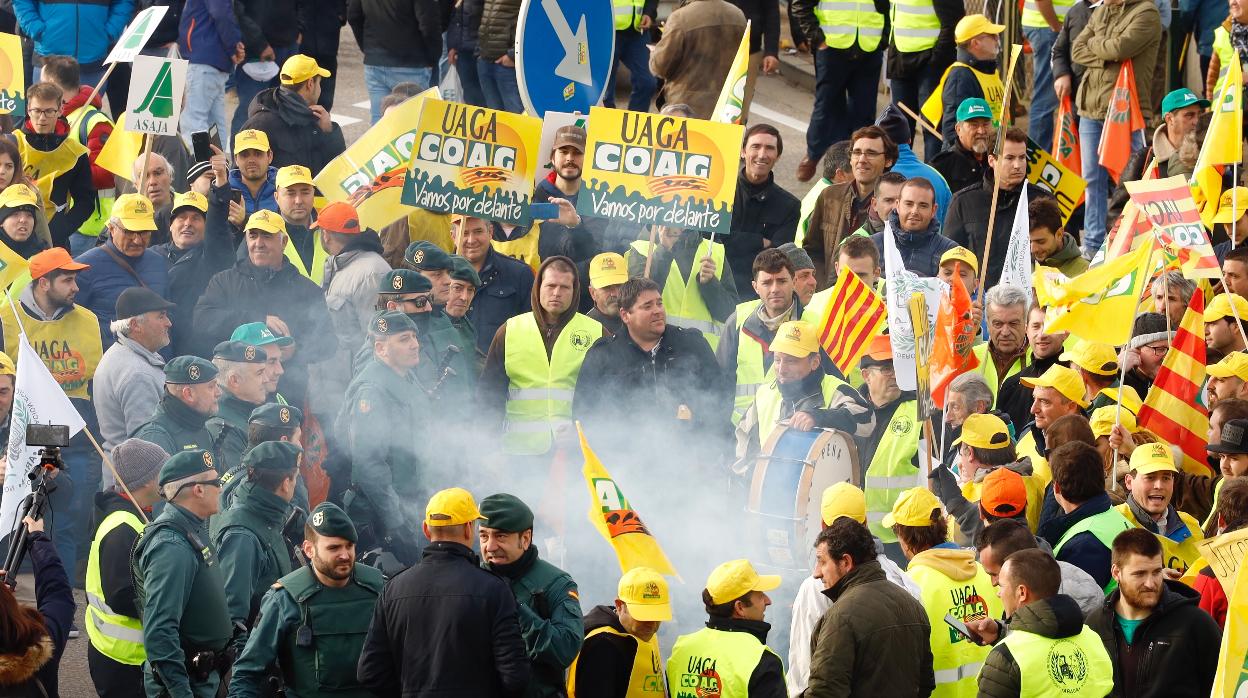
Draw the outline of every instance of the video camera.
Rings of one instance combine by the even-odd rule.
[[[25,442],[28,447],[39,447],[40,460],[33,466],[27,476],[31,483],[30,490],[19,506],[13,529],[8,538],[9,544],[3,567],[4,572],[0,580],[12,590],[16,589],[18,572],[29,548],[28,529],[23,520],[28,516],[36,521],[43,517],[50,493],[56,490],[56,484],[50,476],[53,470],[60,470],[64,467],[60,454],[60,449],[69,445],[70,437],[69,427],[64,425],[27,424],[25,432]]]

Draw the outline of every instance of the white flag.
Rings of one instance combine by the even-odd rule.
[[[1029,239],[1030,231],[1027,192],[1027,182],[1023,181],[1022,186],[1010,235],[1008,248],[999,283],[1019,287],[1031,295],[1033,262]]]
[[[890,221],[885,224],[884,234],[884,271],[887,282],[886,295],[889,335],[893,350],[893,364],[898,387],[904,391],[917,390],[917,369],[915,359],[916,353],[914,331],[909,315],[908,304],[912,293],[921,292],[926,295],[929,320],[929,328],[933,329],[942,294],[948,285],[938,279],[930,277],[921,277],[905,268],[903,260],[896,244]]]
[[[68,426],[71,438],[85,427],[85,423],[65,393],[36,353],[23,333],[19,337],[19,349],[14,399],[12,408],[10,436],[6,454],[8,464],[3,487],[3,498],[0,502],[0,537],[7,536],[13,527],[19,506],[30,490],[29,472],[40,460],[39,447],[26,445],[26,429],[29,424],[51,424]]]

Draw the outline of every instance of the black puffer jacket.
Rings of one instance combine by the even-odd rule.
[[[298,11],[299,0],[234,0],[235,10],[243,36],[246,52],[249,57],[258,57],[266,46],[277,47],[290,47],[296,45],[301,28],[299,24]]]
[[[1008,625],[1010,631],[1024,631],[1055,640],[1076,636],[1082,632],[1084,625],[1082,613],[1076,601],[1069,596],[1058,594],[1052,597],[1033,602],[1018,608],[1010,619]],[[999,642],[986,658],[978,678],[978,695],[982,698],[1016,698],[1021,695],[1022,681],[1020,666],[1007,645]]]
[[[412,2],[408,0],[350,0],[347,11],[347,19],[357,43],[364,54],[364,63],[372,66],[429,67],[436,66],[441,53],[442,33],[447,30],[453,5],[451,0]]]
[[[986,269],[986,288],[993,288],[999,281],[1009,245],[1009,236],[1021,192],[1021,187],[1012,191],[1001,189],[998,194],[996,216],[994,222],[993,244],[987,264],[982,259],[987,240],[989,213],[992,207],[993,187],[993,174],[991,169],[985,169],[983,179],[978,186],[969,187],[954,195],[944,219],[943,232],[955,243],[972,251],[980,261],[981,274]],[[1050,195],[1038,187],[1027,187],[1027,202]]]
[[[503,55],[514,55],[514,47],[521,0],[484,0],[479,27],[478,44],[479,57],[490,62],[494,62]]]
[[[727,264],[731,266],[740,302],[758,298],[751,285],[753,260],[765,247],[776,247],[794,240],[802,202],[776,183],[774,174],[770,174],[764,183],[755,185],[746,178],[742,169],[739,174],[732,219],[732,232],[724,241]]]
[[[345,150],[345,140],[338,123],[333,123],[331,130],[324,132],[320,130],[316,117],[300,96],[283,87],[267,89],[257,94],[248,109],[248,119],[244,125],[244,129],[256,129],[266,133],[273,155],[272,166],[279,168],[296,164],[306,166],[315,174]]]
[[[199,246],[180,251],[171,241],[152,248],[169,261],[167,298],[178,305],[169,312],[172,320],[171,337],[174,356],[193,353],[195,349],[194,332],[194,311],[197,302],[215,274],[230,267],[234,261],[232,232],[226,217],[232,191],[228,184],[221,188],[214,187],[208,196],[209,208],[206,218],[204,240]]]
[[[36,602],[47,632],[37,641],[24,648],[0,651],[0,695],[11,698],[58,696],[58,670],[74,615],[75,605],[66,572],[49,537],[44,532],[32,532],[30,538],[29,559],[34,569]],[[4,589],[1,593],[12,593]]]

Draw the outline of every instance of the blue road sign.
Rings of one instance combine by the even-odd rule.
[[[523,0],[519,17],[515,48],[519,93],[528,113],[541,117],[548,111],[588,113],[590,107],[599,104],[612,68],[614,57],[614,20],[611,0]]]

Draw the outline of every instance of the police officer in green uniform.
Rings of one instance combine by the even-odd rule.
[[[467,316],[476,293],[480,290],[482,284],[479,274],[463,256],[453,255],[452,259],[450,299],[444,310],[447,319],[458,334],[458,345],[472,357],[469,362],[475,376],[479,373],[484,361],[484,356],[477,348],[477,332],[472,322]]]
[[[247,469],[247,481],[238,486],[229,509],[214,518],[211,527],[221,566],[228,609],[232,622],[250,628],[264,593],[271,584],[295,568],[291,549],[281,533],[292,509],[290,502],[294,495],[298,461],[303,449],[290,442],[273,441],[256,445],[243,456],[243,464]],[[235,649],[240,651],[246,638],[242,632],[234,640]]]
[[[226,605],[222,573],[208,534],[207,519],[218,511],[219,482],[213,453],[202,449],[179,451],[162,466],[158,480],[162,496],[168,503],[158,517],[143,530],[132,554],[136,587],[142,610],[143,641],[147,658],[144,668],[144,683],[148,698],[162,698],[166,696],[208,698],[216,695],[222,677],[234,659],[228,647],[234,632]]]
[[[267,403],[255,408],[248,417],[246,425],[246,442],[243,451],[268,441],[288,441],[302,448],[302,434],[303,412],[299,408],[281,403]],[[222,474],[221,507],[223,511],[229,508],[236,488],[245,481],[246,467],[242,465],[240,452],[239,464]],[[298,477],[295,497],[291,503],[307,512],[308,506],[307,488],[302,479]]]
[[[381,573],[372,567],[356,563],[356,529],[344,511],[328,501],[316,507],[304,529],[303,553],[310,563],[279,579],[263,599],[259,614],[244,649],[235,664],[228,698],[257,698],[269,695],[269,686],[282,685],[289,698],[329,695],[352,698],[375,695],[356,682],[356,666],[384,580]]]
[[[417,338],[421,345],[421,364],[416,370],[422,381],[432,392],[434,398],[456,407],[468,407],[479,371],[472,366],[471,359],[472,345],[460,345],[462,334],[456,330],[437,304],[436,289],[431,281],[421,273],[408,269],[390,271],[383,279],[378,294],[377,310],[395,310],[405,313],[416,324]],[[371,343],[361,349],[364,356],[371,354]],[[450,281],[449,274],[445,280],[449,289]]]
[[[346,509],[359,530],[360,544],[365,551],[381,548],[392,553],[403,565],[415,564],[419,558],[420,519],[407,511],[407,503],[426,500],[431,462],[424,441],[425,431],[415,426],[427,423],[432,413],[432,405],[426,387],[415,372],[422,359],[414,321],[401,311],[383,311],[374,316],[369,328],[373,343],[373,356],[348,387],[338,421],[338,433],[344,435],[351,462],[351,487],[343,497]]]
[[[567,573],[539,558],[538,549],[533,540],[534,514],[524,502],[511,494],[494,494],[481,501],[480,510],[483,519],[478,532],[485,567],[507,580],[516,599],[519,623],[533,672],[525,697],[566,696],[566,671],[579,654],[584,632],[577,586]]]
[[[224,471],[211,434],[206,426],[206,421],[216,413],[221,392],[216,380],[219,371],[210,361],[194,356],[180,356],[169,361],[164,368],[166,390],[152,418],[134,433],[134,437],[154,443],[172,455],[189,450],[206,450],[212,453],[214,466]]]
[[[406,266],[417,271],[431,282],[433,291],[433,299],[439,314],[449,300],[451,273],[454,265],[450,254],[432,242],[425,240],[419,240],[411,243],[405,250],[404,261]]]
[[[244,343],[227,340],[218,344],[213,350],[213,363],[218,369],[217,381],[222,391],[216,415],[208,419],[206,426],[213,439],[214,448],[221,460],[219,466],[225,473],[241,465],[243,453],[248,449],[247,439],[248,417],[256,408],[264,403],[266,396],[265,380],[267,376],[266,354],[258,348]]]

